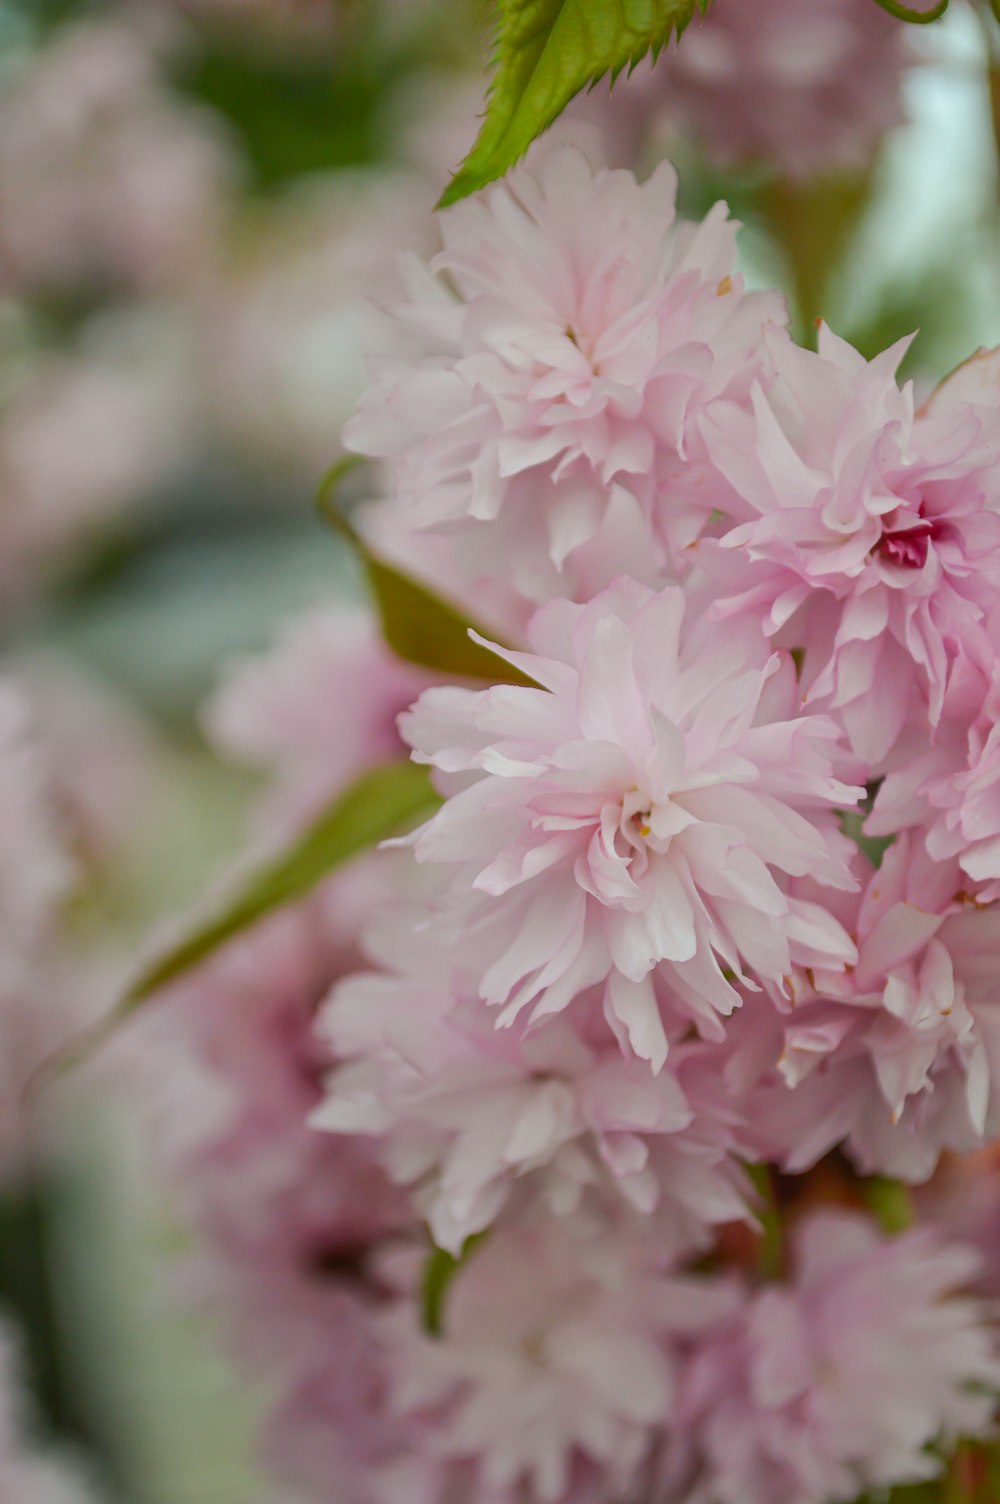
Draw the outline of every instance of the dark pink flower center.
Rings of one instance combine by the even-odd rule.
[[[921,520],[911,525],[893,530],[884,531],[875,551],[886,563],[905,568],[920,569],[926,562],[929,544],[939,533],[938,525],[932,521]]]

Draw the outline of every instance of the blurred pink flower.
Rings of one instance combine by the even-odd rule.
[[[792,177],[803,178],[822,172],[865,169],[885,132],[902,120],[901,86],[903,70],[912,59],[905,27],[868,0],[726,0],[714,0],[704,17],[696,11],[691,24],[641,85],[648,110],[659,108],[672,126],[701,142],[708,156],[726,167],[752,161],[775,166]]]
[[[49,797],[43,755],[34,738],[25,701],[10,682],[0,681],[0,792],[4,809],[4,836],[0,866],[0,999],[19,991],[30,978],[50,934],[56,907],[66,892],[71,870],[65,854]]]
[[[109,864],[121,857],[142,827],[150,806],[162,793],[165,765],[162,746],[134,708],[112,690],[52,651],[30,651],[11,660],[11,673],[30,712],[44,756],[50,803],[58,815],[64,837],[82,866]]]
[[[438,1339],[417,1330],[411,1301],[386,1316],[383,1329],[390,1354],[392,1408],[399,1414],[425,1420],[427,1454],[471,1466],[463,1497],[490,1500],[511,1497],[544,1504],[574,1500],[580,1465],[595,1464],[600,1473],[599,1499],[628,1497],[641,1475],[658,1434],[670,1416],[674,1399],[676,1342],[706,1326],[731,1304],[726,1287],[661,1275],[621,1238],[613,1239],[567,1222],[528,1222],[497,1227],[460,1270],[449,1288],[446,1331]]]
[[[268,207],[258,207],[243,228],[242,238],[206,289],[202,307],[204,354],[212,411],[225,438],[276,466],[293,466],[315,480],[337,455],[341,431],[363,391],[366,356],[379,341],[385,318],[374,305],[389,300],[397,285],[395,263],[403,248],[423,252],[431,246],[426,214],[433,195],[424,178],[383,170],[377,173],[344,172],[309,184],[300,183]]]
[[[229,759],[270,770],[273,784],[266,803],[272,821],[293,826],[313,815],[348,782],[375,764],[404,756],[405,750],[396,725],[397,717],[430,682],[430,675],[397,659],[384,642],[370,608],[346,603],[320,607],[286,625],[274,649],[231,670],[207,710],[207,725],[211,740]]]
[[[199,1241],[180,1271],[185,1298],[220,1317],[227,1345],[242,1369],[266,1384],[270,1398],[261,1449],[279,1477],[300,1485],[317,1501],[358,1504],[368,1499],[366,1470],[400,1446],[399,1428],[385,1408],[381,1358],[372,1321],[385,1294],[371,1266],[374,1249],[388,1236],[413,1227],[406,1199],[386,1182],[368,1140],[335,1138],[310,1130],[306,1117],[319,1100],[328,1055],[312,1031],[314,1011],[335,976],[358,963],[353,938],[357,923],[372,903],[385,902],[385,885],[375,869],[360,867],[322,890],[308,905],[276,917],[231,946],[168,996],[157,1049],[146,1048],[142,1079],[154,1072],[153,1154]]]
[[[126,288],[149,290],[175,286],[196,275],[214,254],[234,164],[212,118],[170,98],[158,79],[155,50],[139,27],[111,19],[63,27],[45,47],[12,70],[0,94],[0,285],[15,292]]]
[[[126,316],[103,323],[72,353],[36,357],[14,375],[0,421],[0,483],[5,497],[1,526],[0,600],[16,604],[37,585],[40,576],[72,558],[111,525],[125,508],[148,499],[184,461],[188,448],[192,416],[183,355],[155,324]]]
[[[944,1463],[930,1445],[990,1434],[1000,1367],[984,1303],[957,1293],[975,1275],[976,1257],[968,1247],[940,1242],[933,1232],[921,1229],[884,1242],[864,1218],[835,1210],[810,1214],[794,1238],[794,1272],[788,1285],[771,1285],[749,1296],[739,1315],[697,1346],[681,1378],[676,1406],[670,1496],[688,1504],[838,1504],[863,1492],[938,1476]]]

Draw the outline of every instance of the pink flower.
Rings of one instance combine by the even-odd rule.
[[[231,759],[272,770],[276,786],[268,802],[283,824],[295,825],[314,814],[346,784],[374,764],[404,755],[395,719],[429,681],[429,676],[397,659],[383,643],[370,612],[359,606],[339,604],[317,609],[287,625],[275,647],[263,656],[249,660],[231,672],[209,706],[207,721],[211,740]]]
[[[744,397],[755,367],[754,346],[765,320],[783,321],[783,306],[774,295],[745,294],[734,264],[735,227],[719,204],[700,227],[674,221],[675,174],[665,163],[641,186],[628,171],[593,171],[579,151],[564,145],[541,155],[536,174],[522,168],[482,197],[452,208],[442,221],[445,248],[430,267],[409,263],[405,298],[396,311],[406,337],[402,354],[385,360],[344,437],[352,449],[393,459],[397,498],[414,526],[463,533],[462,569],[467,579],[512,574],[515,585],[533,601],[583,587],[590,593],[622,570],[661,578],[671,551],[696,537],[715,501],[701,486],[695,415],[721,395]]]
[[[946,715],[933,738],[909,736],[879,790],[864,829],[873,836],[889,835],[898,830],[912,830],[932,858],[943,863],[959,862],[964,885],[982,905],[1000,897],[1000,737],[997,726],[1000,709],[1000,664],[988,682],[978,673],[966,674],[961,693],[951,693],[946,700]]]
[[[418,860],[452,865],[456,940],[482,970],[481,995],[508,1025],[530,1004],[536,1019],[564,1008],[589,985],[606,984],[604,1006],[610,1023],[636,1054],[661,1068],[668,1049],[659,989],[672,992],[674,1012],[719,1037],[719,1013],[730,1013],[741,999],[725,971],[755,988],[754,975],[780,983],[797,955],[837,967],[855,959],[854,947],[839,924],[818,904],[789,898],[781,881],[808,873],[837,888],[854,886],[828,809],[856,803],[862,792],[834,776],[838,737],[829,718],[798,715],[794,667],[777,654],[764,662],[746,657],[731,628],[722,636],[684,623],[685,597],[678,588],[656,593],[626,579],[582,607],[557,601],[537,614],[530,631],[535,653],[510,657],[544,688],[442,689],[428,691],[400,724],[418,759],[440,768],[457,791],[414,839]]]
[[[661,1252],[685,1252],[711,1242],[711,1225],[746,1217],[749,1188],[732,1156],[734,1113],[728,1103],[712,1102],[698,1045],[676,1045],[669,1070],[652,1077],[643,1062],[623,1056],[601,1020],[599,993],[576,1001],[572,1026],[564,1015],[527,1029],[519,1022],[506,1032],[492,1029],[471,987],[464,998],[444,954],[435,954],[396,919],[382,964],[393,970],[357,975],[336,986],[319,1025],[340,1064],[327,1081],[327,1097],[311,1116],[315,1126],[341,1133],[381,1134],[386,1144],[382,1156],[395,1181],[412,1186],[415,1205],[426,1218],[436,1244],[458,1255],[467,1237],[489,1226],[507,1202],[542,1202],[556,1216],[574,1212],[584,1196],[620,1196],[638,1212],[654,1215]],[[685,1087],[700,1093],[692,1102]]]
[[[700,421],[708,452],[740,499],[719,545],[705,543],[699,552],[717,583],[719,616],[729,619],[749,614],[782,642],[805,649],[802,681],[805,699],[838,714],[858,755],[876,764],[890,751],[914,702],[926,704],[931,723],[938,723],[955,662],[991,663],[994,651],[985,622],[1000,589],[1000,519],[994,472],[1000,404],[968,401],[945,383],[925,410],[916,413],[910,384],[899,389],[894,376],[905,342],[869,362],[823,327],[818,355],[797,347],[778,331],[765,333],[771,372],[754,387],[751,410],[734,403],[720,403]]]
[[[384,320],[377,305],[394,296],[399,286],[394,267],[402,246],[424,253],[436,243],[428,210],[428,174],[390,172],[382,165],[369,175],[356,170],[295,180],[288,192],[254,207],[252,236],[219,272],[201,309],[205,319],[201,348],[211,386],[213,415],[242,459],[248,452],[274,469],[280,486],[290,467],[312,484],[334,459],[340,431],[364,390],[366,357],[381,336]],[[242,25],[253,25],[248,0],[216,1],[216,9],[231,9]],[[306,2],[317,24],[332,19],[333,6]],[[261,8],[279,9],[277,0],[261,0]],[[449,165],[454,161],[455,140],[451,134]],[[444,170],[429,181],[439,189]]]
[[[166,330],[151,317],[105,314],[79,354],[40,354],[25,363],[10,381],[0,422],[0,483],[5,499],[0,528],[0,605],[5,611],[21,602],[42,574],[67,561],[104,533],[125,508],[142,502],[175,473],[190,438],[190,374],[176,347],[176,330]]]
[[[988,1391],[1000,1386],[1000,1371],[984,1303],[955,1293],[975,1274],[976,1256],[962,1245],[942,1243],[926,1229],[884,1243],[863,1217],[827,1210],[808,1217],[794,1239],[794,1275],[789,1285],[768,1287],[750,1296],[742,1312],[697,1346],[680,1382],[676,1410],[670,1498],[683,1498],[686,1504],[839,1504],[863,1492],[934,1477],[943,1466],[931,1443],[953,1444],[958,1437],[983,1437],[991,1432],[994,1400]]]
[[[85,968],[74,964],[71,989],[59,971],[58,928],[62,901],[68,896],[75,869],[64,846],[64,833],[56,812],[46,753],[31,719],[26,699],[13,681],[0,678],[0,801],[3,835],[0,845],[0,1181],[20,1171],[38,1145],[36,1132],[48,1130],[52,1115],[25,1112],[25,1090],[32,1074],[72,1033],[82,1000],[88,1001]]]
[[[168,997],[162,1024],[176,1036],[164,1070],[164,1048],[143,1051],[159,1087],[153,1145],[160,1169],[199,1240],[180,1271],[185,1298],[220,1317],[227,1345],[247,1375],[266,1382],[270,1403],[262,1428],[262,1451],[279,1477],[301,1484],[318,1503],[332,1496],[346,1504],[369,1504],[365,1472],[400,1446],[399,1428],[385,1408],[383,1368],[374,1322],[384,1294],[371,1266],[378,1245],[413,1224],[405,1199],[381,1174],[369,1141],[320,1135],[307,1126],[330,1060],[312,1030],[314,1010],[335,976],[358,960],[351,939],[356,912],[385,899],[384,887],[362,868],[331,885],[308,906],[276,917],[234,944]]]
[[[115,284],[149,291],[188,281],[214,253],[222,222],[222,198],[233,178],[233,161],[210,117],[172,101],[158,80],[155,53],[139,26],[107,20],[60,28],[47,46],[12,69],[0,99],[0,234],[5,290],[102,289]]]
[[[727,166],[753,159],[772,164],[794,178],[807,177],[822,171],[865,168],[883,134],[902,119],[900,92],[902,70],[909,59],[906,29],[868,0],[810,0],[805,7],[796,0],[716,0],[704,16],[699,14],[643,85],[648,109],[661,98],[664,115],[684,134],[700,140],[709,156]]]
[[[448,1291],[445,1333],[439,1339],[419,1332],[410,1300],[386,1318],[384,1332],[391,1351],[391,1404],[400,1416],[423,1417],[428,1429],[425,1445],[429,1456],[471,1465],[463,1497],[492,1500],[498,1495],[543,1504],[574,1500],[573,1484],[588,1464],[600,1469],[599,1499],[630,1496],[673,1404],[677,1340],[705,1327],[732,1303],[727,1289],[658,1274],[625,1242],[563,1221],[547,1220],[497,1227],[460,1269]]]
[[[771,1046],[763,1045],[769,1026],[758,1012],[756,1042],[776,1071],[762,1092],[750,1095],[743,1107],[758,1134],[758,1151],[780,1159],[788,1170],[800,1173],[840,1142],[863,1174],[878,1172],[913,1181],[927,1180],[944,1150],[971,1153],[1000,1133],[1000,994],[996,981],[1000,913],[956,902],[957,871],[954,864],[931,864],[905,836],[889,849],[879,870],[872,873],[860,898],[849,897],[836,911],[859,947],[857,965],[847,972],[810,968],[794,977],[790,1000],[777,998],[778,1013],[770,1028]]]
[[[71,868],[63,851],[49,794],[45,755],[33,732],[25,700],[13,684],[0,680],[0,797],[3,803],[3,842],[0,866],[0,1006],[5,996],[24,985],[41,958],[41,949],[49,937],[57,904],[67,889]]]

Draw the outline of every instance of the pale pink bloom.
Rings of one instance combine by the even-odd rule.
[[[231,670],[210,704],[206,721],[212,742],[231,760],[270,770],[273,787],[267,803],[272,817],[292,826],[313,815],[345,785],[373,765],[402,757],[405,751],[396,726],[397,717],[429,681],[429,675],[397,659],[383,641],[370,610],[360,605],[342,603],[318,608],[286,625],[274,649]]]
[[[806,178],[820,172],[865,169],[885,132],[902,120],[901,77],[910,57],[907,29],[868,0],[760,0],[714,0],[703,17],[697,9],[691,24],[641,84],[648,112],[659,112],[684,135],[695,137],[712,159],[727,167],[753,160],[774,166],[794,178]]]
[[[150,1095],[159,1088],[152,1146],[162,1171],[198,1237],[181,1271],[186,1298],[220,1318],[227,1345],[242,1369],[267,1387],[269,1406],[262,1430],[262,1452],[279,1477],[302,1485],[312,1499],[367,1504],[366,1470],[400,1446],[399,1427],[385,1408],[381,1357],[373,1323],[382,1292],[369,1264],[380,1241],[413,1223],[407,1204],[381,1174],[369,1140],[336,1138],[311,1131],[306,1118],[319,1099],[328,1057],[313,1033],[313,1012],[336,975],[358,962],[352,939],[355,923],[372,903],[385,902],[382,879],[362,868],[324,889],[310,905],[276,917],[233,944],[166,999],[161,1026],[176,1036],[164,1070],[164,1048],[144,1050]]]
[[[991,663],[994,652],[985,621],[1000,588],[1000,528],[994,454],[1000,430],[1000,404],[954,398],[946,382],[926,409],[916,413],[911,384],[898,387],[895,375],[905,341],[869,362],[823,326],[817,354],[797,347],[778,330],[766,332],[769,372],[755,385],[750,407],[721,402],[700,421],[708,452],[741,501],[730,508],[731,528],[723,524],[721,542],[700,544],[700,556],[716,579],[719,617],[760,620],[766,633],[805,651],[802,680],[805,699],[838,715],[859,755],[876,764],[890,751],[913,705],[923,703],[933,724],[939,720],[955,662]]]
[[[1000,1153],[995,1142],[979,1153],[950,1159],[926,1186],[916,1193],[920,1218],[938,1228],[942,1235],[973,1246],[979,1258],[979,1266],[969,1287],[993,1302],[1000,1300]]]
[[[45,574],[72,559],[108,530],[125,508],[145,501],[174,474],[188,444],[192,417],[184,358],[169,333],[153,321],[125,316],[100,322],[71,354],[36,356],[12,377],[0,421],[0,483],[5,499],[0,528],[0,600],[17,603]]]
[[[25,56],[6,78],[0,96],[0,284],[13,291],[104,289],[115,284],[144,289],[173,286],[193,275],[213,254],[222,219],[221,198],[233,176],[229,153],[209,117],[168,97],[157,77],[156,53],[138,26],[107,19],[60,28],[43,51]]]
[[[222,431],[243,454],[248,450],[277,468],[292,465],[313,483],[336,456],[340,432],[365,388],[365,359],[380,337],[384,320],[373,303],[388,300],[398,288],[394,264],[402,248],[423,253],[433,245],[427,212],[433,195],[422,178],[384,170],[366,176],[354,171],[295,186],[267,207],[258,207],[229,260],[211,286],[203,307],[204,354],[214,414]]]
[[[29,712],[21,694],[11,682],[0,680],[0,798],[3,808],[3,841],[0,850],[0,1000],[22,989],[29,980],[51,931],[57,905],[67,891],[70,872],[48,791],[45,758],[32,729]]]
[[[71,942],[64,918],[75,891],[85,892],[86,862],[100,854],[88,841],[95,832],[81,803],[95,793],[85,755],[91,749],[81,734],[71,751],[78,765],[67,768],[49,716],[34,714],[38,692],[21,666],[0,681],[0,804],[3,810],[0,849],[0,1185],[45,1165],[62,1146],[60,1134],[67,1100],[58,1090],[28,1093],[37,1073],[108,1007],[108,964],[79,938]],[[130,769],[121,767],[121,798],[127,798]],[[60,708],[71,714],[69,701]]]
[[[397,353],[381,362],[373,385],[344,435],[351,449],[392,459],[397,499],[414,527],[461,532],[460,566],[466,580],[507,575],[529,600],[600,586],[623,570],[661,579],[672,551],[696,537],[716,500],[702,475],[695,416],[721,395],[744,399],[756,365],[755,347],[763,322],[784,320],[783,303],[774,295],[745,294],[735,263],[735,226],[719,204],[701,226],[676,223],[676,174],[665,163],[642,185],[627,171],[594,171],[580,152],[566,145],[553,148],[481,197],[460,204],[441,218],[444,249],[428,268],[414,259],[404,265],[405,291],[397,306]]]
[[[572,1024],[565,1014],[527,1030],[521,1020],[506,1031],[496,1031],[469,986],[464,996],[446,953],[434,953],[397,918],[387,928],[383,972],[360,973],[335,987],[319,1026],[340,1064],[327,1081],[327,1096],[311,1117],[315,1127],[347,1134],[379,1134],[385,1142],[382,1158],[396,1182],[411,1186],[416,1207],[426,1218],[436,1244],[458,1254],[466,1238],[490,1225],[510,1198],[544,1204],[557,1216],[574,1212],[585,1196],[619,1196],[641,1214],[655,1213],[661,1252],[686,1252],[710,1242],[712,1224],[746,1218],[749,1189],[732,1154],[735,1113],[704,1092],[692,1103],[685,1087],[696,1089],[703,1070],[700,1045],[675,1045],[668,1070],[653,1077],[644,1063],[621,1053],[601,1017],[599,991],[575,1002]]]
[[[19,693],[30,708],[31,719],[44,753],[50,805],[58,812],[61,829],[75,856],[85,866],[103,866],[128,852],[138,832],[148,828],[149,810],[164,790],[165,765],[162,748],[138,712],[110,689],[56,653],[33,651],[19,656],[10,665]]]
[[[429,1456],[472,1465],[465,1497],[492,1500],[498,1494],[541,1504],[570,1503],[579,1464],[588,1462],[600,1468],[603,1498],[629,1497],[673,1406],[677,1341],[706,1326],[732,1303],[727,1289],[659,1274],[627,1241],[571,1222],[546,1220],[498,1226],[473,1253],[448,1287],[444,1334],[436,1338],[419,1330],[412,1300],[387,1316],[383,1325],[391,1374],[390,1404],[399,1415],[423,1419],[428,1428],[424,1445]]]
[[[994,667],[988,684],[977,674],[966,674],[962,695],[950,694],[945,707],[960,712],[943,720],[932,740],[912,738],[903,742],[905,754],[894,758],[895,765],[880,788],[865,828],[874,836],[888,835],[898,830],[914,829],[914,838],[923,841],[930,856],[941,862],[957,861],[962,871],[962,884],[983,904],[1000,896],[1000,738],[997,727],[1000,710],[1000,669]]]
[[[957,1292],[976,1274],[976,1256],[967,1246],[943,1243],[926,1228],[884,1242],[865,1218],[838,1210],[812,1213],[794,1236],[794,1272],[789,1284],[768,1286],[749,1296],[739,1315],[697,1346],[680,1382],[674,1420],[673,1489],[666,1495],[693,1504],[840,1504],[862,1493],[938,1476],[944,1463],[930,1444],[990,1435],[1000,1370],[985,1303]]]
[[[68,895],[74,873],[51,794],[44,749],[36,737],[26,700],[13,680],[0,680],[0,806],[3,810],[3,838],[0,842],[0,1183],[20,1174],[38,1147],[39,1121],[25,1095],[34,1071],[57,1050],[72,1029],[70,1007],[81,995],[80,967],[75,968],[72,992],[57,974],[56,938],[62,902]]]
[[[675,1014],[720,1037],[719,1015],[731,1012],[741,998],[724,971],[753,988],[755,975],[780,983],[798,953],[805,964],[840,966],[855,959],[854,944],[820,904],[788,898],[783,880],[808,873],[834,888],[855,886],[828,809],[856,803],[862,792],[834,776],[838,737],[828,717],[799,716],[794,670],[789,660],[748,658],[730,628],[721,635],[684,623],[685,595],[677,588],[657,593],[624,579],[583,607],[556,601],[538,613],[530,629],[534,653],[507,655],[544,688],[499,686],[482,692],[453,688],[429,690],[400,724],[418,759],[439,768],[455,791],[440,812],[414,837],[418,860],[453,865],[458,942],[481,969],[481,997],[500,1008],[499,1023],[510,1024],[529,1005],[535,1019],[564,1008],[586,987],[606,983],[604,1010],[617,1035],[658,1070],[667,1055],[667,1036],[658,987],[673,993]]]
[[[475,1504],[525,1504],[526,1494],[522,1484],[488,1487],[483,1482],[482,1471],[474,1461],[460,1461],[437,1455],[441,1449],[427,1443],[427,1436],[434,1437],[434,1428],[425,1426],[422,1443],[398,1459],[372,1470],[369,1478],[374,1504],[451,1504],[475,1499]],[[562,1504],[618,1504],[620,1495],[602,1467],[578,1455],[571,1465],[568,1485]]]
[[[800,1173],[840,1142],[862,1174],[878,1172],[913,1181],[927,1180],[944,1150],[968,1154],[1000,1133],[1000,988],[996,975],[1000,914],[957,902],[958,871],[954,864],[931,864],[904,835],[889,849],[879,870],[872,873],[860,898],[851,896],[835,910],[859,947],[857,964],[847,972],[810,968],[795,975],[789,999],[777,998],[777,1013],[770,1026],[760,1010],[755,1016],[757,1039],[744,1041],[776,1070],[766,1087],[743,1105],[762,1152],[781,1159],[787,1170]]]

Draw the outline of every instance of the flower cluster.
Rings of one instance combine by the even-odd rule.
[[[918,406],[895,347],[870,362],[824,327],[813,352],[793,343],[779,297],[745,290],[735,262],[735,226],[721,205],[698,227],[677,220],[669,166],[642,183],[559,145],[443,220],[444,250],[428,264],[406,260],[396,324],[347,439],[381,464],[387,495],[360,525],[489,625],[496,683],[441,682],[392,660],[357,617],[309,617],[265,663],[242,667],[210,717],[228,751],[276,769],[266,825],[296,828],[366,762],[410,755],[428,768],[442,803],[429,820],[200,972],[176,1014],[222,1097],[204,1124],[176,1123],[171,1156],[209,1251],[201,1273],[232,1312],[236,1348],[278,1380],[278,1469],[318,1504],[827,1504],[938,1475],[955,1440],[989,1437],[1000,1367],[975,1253],[928,1225],[890,1238],[860,1208],[866,1176],[925,1183],[943,1156],[982,1150],[1000,1130],[1000,760],[994,723],[1000,677],[1000,395],[996,355],[982,351]],[[783,1251],[773,1243],[771,1181],[792,1229]],[[830,1182],[847,1208],[817,1206]]]

